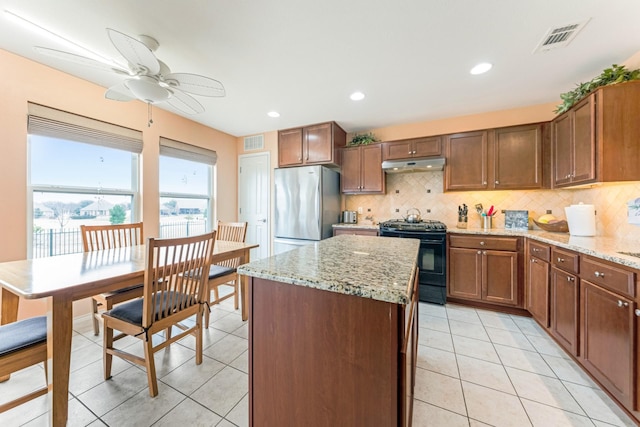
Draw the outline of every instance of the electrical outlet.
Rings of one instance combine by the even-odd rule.
[[[371,212],[371,208],[367,208],[367,212]]]
[[[363,214],[363,207],[359,207],[357,208],[358,214]]]

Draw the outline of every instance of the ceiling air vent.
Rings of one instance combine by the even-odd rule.
[[[244,137],[244,151],[248,151],[264,149],[264,136],[262,135],[256,135],[252,136]]]
[[[566,25],[548,30],[547,32],[538,45],[534,50],[534,53],[544,52],[555,49],[567,46],[576,36],[579,32],[590,20],[583,21],[585,22]]]

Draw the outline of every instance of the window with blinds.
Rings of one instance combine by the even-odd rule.
[[[83,251],[79,228],[80,224],[115,224],[139,221],[139,155],[142,150],[142,132],[40,105],[30,103],[28,119],[29,181],[32,221],[30,256],[35,258]]]
[[[213,169],[217,160],[216,152],[200,147],[161,137],[159,151],[160,155],[159,164],[160,220],[160,237],[180,237],[205,233],[211,229],[213,205]]]

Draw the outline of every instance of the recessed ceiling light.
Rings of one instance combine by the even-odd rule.
[[[492,64],[490,63],[480,63],[472,68],[470,72],[471,74],[475,75],[482,74],[488,71],[492,68]]]
[[[364,99],[365,97],[365,95],[361,92],[355,92],[350,95],[350,99],[354,101],[358,101]]]
[[[267,113],[268,116],[274,118],[280,117],[280,114],[279,113],[275,111],[272,111]]]

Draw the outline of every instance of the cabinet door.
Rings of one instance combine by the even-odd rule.
[[[376,145],[366,146],[360,147],[362,160],[361,163],[361,192],[371,192],[380,193],[384,191],[384,172],[381,165],[382,161],[382,147],[377,143]]]
[[[447,292],[448,296],[469,299],[475,299],[480,300],[482,296],[482,288],[481,284],[482,272],[482,251],[474,249],[458,248],[449,248],[448,265],[448,281]]]
[[[515,252],[486,250],[482,252],[482,299],[489,302],[511,305],[518,305],[518,254]]]
[[[410,141],[401,141],[399,142],[394,142],[384,143],[384,159],[389,160],[406,159],[412,157],[413,148]]]
[[[569,183],[571,179],[572,169],[572,154],[571,131],[571,120],[570,113],[566,113],[552,122],[553,132],[553,181],[554,185],[560,185]]]
[[[542,188],[543,184],[542,177],[542,125],[530,125],[499,129],[495,130],[494,162],[494,189],[531,189]]]
[[[429,138],[423,138],[417,139],[413,141],[413,157],[419,157],[438,156],[442,154],[441,141],[441,137],[431,137]]]
[[[488,148],[487,135],[486,131],[455,134],[447,136],[445,145],[447,164],[445,167],[445,190],[482,190],[487,188],[487,152]]]
[[[578,277],[553,267],[551,274],[551,302],[550,307],[551,333],[565,349],[574,355],[578,355],[578,320],[579,292]]]
[[[351,193],[360,191],[361,183],[361,152],[360,147],[350,147],[342,149],[342,164],[341,189],[343,193]]]
[[[606,290],[584,279],[581,283],[581,351],[581,359],[585,368],[604,385],[607,390],[623,404],[630,408],[633,391],[634,312],[634,305],[633,301]]]
[[[549,327],[549,277],[550,267],[548,263],[531,256],[529,259],[526,289],[526,308],[541,325],[547,328]]]
[[[305,142],[304,153],[304,160],[305,164],[322,163],[328,163],[332,161],[333,157],[332,128],[332,123],[326,123],[307,127],[304,128],[304,138]]]
[[[573,160],[572,183],[576,184],[581,182],[590,181],[595,179],[595,149],[596,145],[595,136],[595,94],[590,96],[573,107]]]
[[[278,163],[280,167],[284,166],[301,165],[303,162],[302,150],[303,142],[303,132],[301,127],[296,129],[291,129],[279,131],[278,136]]]

